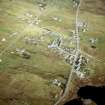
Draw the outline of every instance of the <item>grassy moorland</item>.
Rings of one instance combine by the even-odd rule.
[[[48,28],[52,31],[60,33],[65,38],[69,38],[71,32],[74,28],[75,20],[75,10],[72,5],[72,1],[66,0],[65,1],[61,0],[46,0],[47,5],[45,11],[44,9],[42,13],[39,9],[38,4],[39,0],[0,0],[0,105],[52,105],[57,100],[56,98],[60,94],[61,88],[56,86],[51,83],[52,80],[57,79],[64,81],[68,76],[69,72],[71,68],[69,64],[66,63],[62,56],[48,48],[48,44],[50,44],[54,38],[49,35],[44,36],[42,41],[39,41],[37,45],[29,44],[25,44],[25,37],[35,37],[36,39],[40,39],[40,37],[45,32],[44,28]],[[100,0],[101,1],[95,0],[84,0],[81,8],[80,15],[79,14],[80,20],[85,20],[88,24],[88,31],[84,33],[80,32],[81,44],[81,48],[85,55],[90,55],[89,59],[90,59],[87,69],[89,73],[88,77],[88,81],[85,83],[101,84],[105,82],[104,78],[105,74],[104,67],[105,69],[105,47],[104,49],[105,41],[105,16],[104,9],[105,11],[104,1]],[[16,48],[22,49],[26,49],[31,55],[30,59],[26,59],[16,54]],[[96,45],[96,49],[91,48],[89,41],[90,38],[97,38],[98,40]],[[35,25],[30,24],[37,16],[40,20],[39,24]],[[55,16],[61,18],[61,22],[56,21],[51,18]],[[31,14],[32,16],[27,15],[27,13]],[[78,86],[83,84],[76,83],[80,85]],[[66,44],[69,46],[69,43]]]

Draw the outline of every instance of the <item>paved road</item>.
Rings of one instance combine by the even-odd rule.
[[[75,65],[75,61],[76,61],[80,52],[80,40],[79,33],[77,25],[78,24],[78,20],[79,12],[82,1],[83,0],[80,0],[80,2],[77,8],[76,15],[76,30],[75,28],[76,34],[75,33],[76,37],[76,52],[74,58],[74,62],[72,67],[72,71],[71,69],[70,72],[67,84],[66,85],[64,93],[54,105],[60,105],[64,103],[65,102],[69,95],[71,84],[72,79],[73,75],[75,68],[74,70]]]

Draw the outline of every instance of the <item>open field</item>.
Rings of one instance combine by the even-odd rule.
[[[67,81],[68,75],[70,71],[71,67],[65,60],[62,55],[60,55],[47,47],[56,38],[50,35],[51,33],[46,34],[46,29],[50,30],[61,35],[65,38],[65,47],[71,46],[68,40],[71,35],[71,31],[75,29],[75,10],[72,5],[72,1],[66,0],[65,1],[61,0],[46,0],[47,5],[45,10],[40,11],[38,4],[38,0],[0,0],[0,105],[53,105],[60,95],[62,88],[52,84],[53,79],[58,79],[61,81]],[[105,14],[104,9],[105,11],[105,5],[103,0],[97,1],[99,0],[93,0],[93,2],[89,2],[92,0],[84,0],[80,12],[79,16],[80,20],[85,20],[88,24],[88,30],[84,33],[80,32],[81,43],[80,43],[83,54],[89,58],[89,63],[87,66],[88,76],[84,79],[79,79],[74,73],[73,84],[72,88],[73,88],[72,92],[75,93],[80,86],[87,84],[101,85],[105,83],[105,47]],[[25,49],[29,53],[30,57],[29,59],[23,57],[16,53],[16,49]],[[37,44],[27,44],[24,39],[28,37],[34,38],[37,40]],[[91,48],[89,40],[91,38],[95,38],[98,40],[96,44],[96,49]],[[62,20],[58,22],[51,17],[58,17]],[[37,18],[40,20],[39,23],[31,23]],[[70,96],[74,97],[75,95]]]

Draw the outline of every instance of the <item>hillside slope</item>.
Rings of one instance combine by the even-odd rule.
[[[64,59],[68,56],[63,56],[58,50],[54,49],[50,49],[49,46],[55,40],[63,37],[62,45],[65,50],[71,48],[75,48],[75,42],[72,43],[72,39],[71,39],[73,31],[75,28],[75,17],[76,9],[74,8],[72,0],[0,0],[0,105],[53,105],[59,98],[62,94],[65,88],[66,83],[71,69],[71,65]],[[80,9],[79,18],[80,21],[85,21],[88,25],[88,30],[84,34],[81,30],[79,33],[80,37],[80,46],[83,55],[89,59],[89,63],[86,69],[86,78],[84,79],[79,78],[75,73],[73,75],[70,95],[70,99],[74,98],[76,94],[75,94],[79,87],[87,84],[98,85],[103,85],[105,82],[105,48],[104,50],[105,42],[105,28],[104,30],[105,24],[105,0],[83,0],[82,5]],[[96,48],[91,47],[90,39],[97,39]],[[53,82],[57,80],[63,83],[61,87],[54,84]]]

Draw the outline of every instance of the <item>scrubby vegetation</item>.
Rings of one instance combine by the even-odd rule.
[[[70,47],[74,48],[74,45],[70,43],[70,37],[72,37],[72,32],[75,28],[75,10],[72,0],[39,0],[0,0],[0,105],[53,105],[57,101],[61,94],[62,88],[53,84],[52,80],[56,79],[60,81],[65,85],[67,81],[70,71],[71,67],[65,60],[63,56],[56,51],[47,47],[59,36],[59,35],[63,37],[63,48],[65,47],[69,48]],[[78,87],[86,83],[101,84],[105,82],[104,78],[105,72],[104,73],[105,63],[105,51],[104,47],[105,43],[105,29],[104,31],[105,23],[105,15],[103,11],[105,6],[96,7],[99,5],[104,5],[104,1],[100,0],[100,4],[97,0],[92,1],[90,0],[84,0],[84,1],[81,7],[79,16],[80,20],[87,22],[88,26],[88,31],[83,33],[80,29],[80,34],[81,42],[80,44],[83,55],[89,59],[89,64],[87,65],[86,72],[88,74],[86,78],[79,81],[78,76],[74,75],[72,86],[72,93],[75,89],[78,83]],[[92,38],[97,40],[95,44],[96,48],[92,48],[90,40]],[[64,90],[64,85],[63,88]]]

